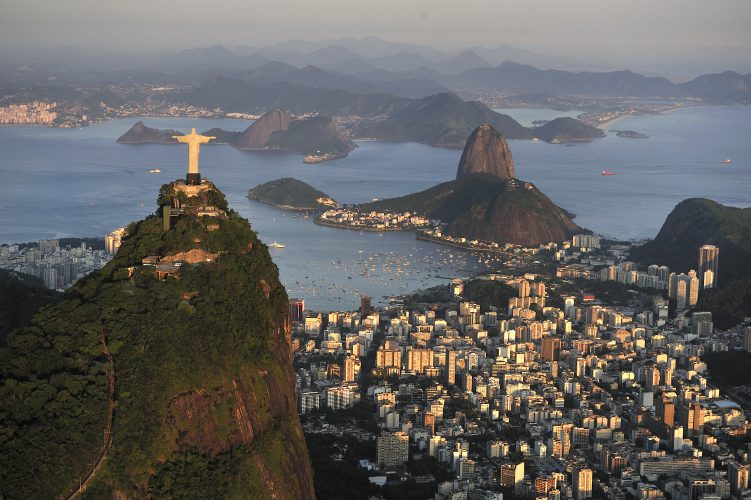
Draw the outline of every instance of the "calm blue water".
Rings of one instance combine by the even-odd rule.
[[[246,199],[247,190],[257,184],[284,176],[298,177],[345,203],[404,195],[453,178],[461,152],[411,144],[364,142],[346,159],[306,166],[296,154],[240,152],[226,145],[204,146],[201,152],[202,173],[224,191],[231,205],[249,220],[265,242],[283,242],[287,247],[272,254],[291,295],[303,296],[312,308],[356,307],[359,292],[378,298],[446,281],[438,276],[463,275],[486,267],[470,254],[413,239],[412,233],[361,233],[317,226],[305,218]],[[653,237],[674,205],[688,196],[702,196],[735,206],[751,206],[751,107],[701,107],[655,116],[624,118],[610,127],[648,133],[651,139],[637,140],[609,136],[595,142],[568,147],[528,141],[511,141],[518,177],[533,182],[557,203],[578,215],[576,222],[599,233],[626,238]],[[54,237],[101,235],[153,212],[159,186],[184,175],[187,152],[185,147],[152,145],[118,145],[114,140],[136,122],[136,118],[113,121],[81,129],[51,129],[40,127],[0,127],[0,242],[22,242]],[[242,131],[250,122],[230,120],[143,118],[148,125],[185,131],[194,126],[200,131],[216,126]],[[512,116],[517,111],[531,119],[548,119],[559,115],[542,111],[506,110]],[[601,177],[600,170],[614,170],[617,176]],[[726,156],[734,160],[729,166],[719,163]],[[151,168],[160,168],[163,174],[148,174]]]

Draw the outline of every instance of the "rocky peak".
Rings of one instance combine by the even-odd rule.
[[[177,143],[177,140],[172,137],[176,135],[184,135],[180,132],[172,129],[167,130],[163,130],[149,127],[142,122],[144,121],[138,121],[124,134],[117,139],[117,143],[126,144],[157,143],[160,144]]]
[[[493,175],[502,179],[515,178],[514,162],[508,145],[504,137],[490,125],[485,124],[478,127],[474,130],[467,140],[457,169],[457,179],[474,174],[483,173]]]
[[[276,109],[265,114],[246,129],[242,134],[236,144],[237,149],[261,149],[266,148],[269,140],[274,132],[287,130],[293,118],[290,114],[282,110]]]

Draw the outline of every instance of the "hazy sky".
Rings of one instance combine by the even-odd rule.
[[[445,49],[476,45],[495,46],[505,43],[542,53],[571,54],[608,60],[662,60],[677,58],[690,62],[691,58],[736,61],[741,65],[751,57],[751,0],[371,0],[272,0],[268,1],[248,0],[0,0],[0,43],[5,48],[55,45],[139,49],[159,48],[180,49],[218,43],[229,45],[266,45],[291,39],[315,40],[345,36],[361,37],[375,35],[394,41],[422,43]]]

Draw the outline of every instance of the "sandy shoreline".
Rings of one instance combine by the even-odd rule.
[[[676,105],[676,106],[663,110],[658,113],[630,113],[619,116],[598,124],[596,127],[597,128],[606,132],[610,131],[609,130],[609,126],[624,118],[628,117],[641,115],[646,114],[651,114],[658,115],[671,113],[678,110],[685,109],[692,107],[699,107],[697,106],[680,106]]]

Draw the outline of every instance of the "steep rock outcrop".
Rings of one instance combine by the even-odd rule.
[[[82,280],[57,303],[40,311],[29,326],[12,332],[0,347],[0,414],[9,433],[0,433],[0,494],[15,498],[59,498],[78,490],[81,479],[90,498],[243,498],[314,499],[314,487],[305,439],[296,410],[287,296],[267,249],[242,217],[227,209],[225,197],[210,183],[202,184],[197,193],[186,193],[180,181],[162,187],[157,213],[130,225],[117,255],[106,267]],[[151,265],[142,265],[144,257],[190,255],[198,250],[218,257],[209,261],[197,259],[163,273]],[[181,201],[181,212],[171,229],[166,229],[162,216],[175,198]],[[207,203],[219,209],[215,216],[199,216]]]
[[[274,132],[266,145],[270,148],[297,152],[308,155],[321,155],[326,154],[345,155],[356,148],[355,143],[348,138],[331,117],[316,116],[308,118],[291,121],[287,130]]]
[[[446,224],[445,233],[457,237],[532,246],[550,242],[561,242],[583,230],[574,223],[568,213],[557,206],[531,183],[521,181],[515,178],[515,169],[510,149],[502,135],[489,124],[477,127],[467,140],[458,167],[456,180],[437,185],[427,190],[398,198],[389,199],[363,205],[365,209],[403,212],[409,211],[440,220]]]
[[[278,109],[266,113],[247,128],[240,137],[234,144],[238,149],[248,150],[265,149],[272,135],[276,132],[287,130],[293,118],[290,114],[284,111]]]
[[[176,135],[184,135],[180,132],[169,129],[157,129],[146,126],[142,121],[138,121],[124,134],[117,139],[117,142],[123,144],[168,144],[173,143],[178,144],[177,140],[172,137]]]
[[[474,130],[467,140],[457,169],[457,179],[470,175],[483,173],[492,175],[502,179],[515,178],[514,164],[510,149],[504,137],[490,125],[485,124],[478,127]]]

